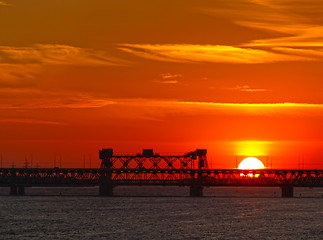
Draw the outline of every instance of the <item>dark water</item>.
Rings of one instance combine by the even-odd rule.
[[[206,197],[200,198],[188,198],[188,188],[173,187],[162,187],[158,188],[146,187],[119,187],[115,189],[117,197],[107,198],[97,197],[98,188],[32,188],[26,190],[26,196],[20,197],[7,196],[8,188],[0,188],[0,239],[319,239],[323,239],[323,189],[317,189],[295,188],[295,198],[289,199],[280,198],[280,188],[209,188],[204,190]]]

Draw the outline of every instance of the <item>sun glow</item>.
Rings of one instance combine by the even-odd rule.
[[[238,169],[260,169],[264,168],[264,164],[258,159],[254,157],[249,157],[247,158],[246,158],[239,164]]]
[[[262,169],[264,168],[264,164],[258,159],[254,157],[250,157],[246,158],[239,164],[238,169],[245,170]],[[249,173],[247,174],[241,173],[241,175],[247,175],[251,177],[257,177],[260,175],[258,174]]]
[[[233,143],[233,146],[235,150],[235,154],[237,155],[246,156],[263,156],[268,155],[268,153],[271,147],[272,143],[273,142],[267,141],[238,141]]]

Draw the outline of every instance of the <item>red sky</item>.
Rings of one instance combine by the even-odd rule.
[[[0,150],[3,166],[23,166],[26,157],[42,167],[52,167],[55,156],[62,156],[64,167],[82,167],[84,154],[88,165],[90,155],[93,167],[99,165],[98,150],[102,148],[114,148],[115,152],[134,154],[145,148],[153,148],[161,154],[180,154],[199,148],[207,148],[209,164],[213,167],[234,168],[236,155],[251,156],[271,156],[274,168],[298,168],[298,158],[304,158],[305,168],[323,168],[323,70],[323,2],[319,0],[225,0],[129,1],[76,0],[64,1],[40,0],[1,0],[0,5],[0,27],[2,31],[0,39]]]

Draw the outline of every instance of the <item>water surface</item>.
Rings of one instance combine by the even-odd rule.
[[[189,189],[177,187],[162,187],[158,188],[144,187],[120,187],[115,189],[116,197],[100,197],[96,196],[98,188],[34,188],[26,190],[26,196],[16,197],[6,195],[8,189],[0,189],[0,239],[144,239],[323,239],[323,193],[321,189],[295,189],[296,198],[288,199],[280,198],[280,188],[210,188],[205,190],[206,197],[200,198],[193,198],[187,197]]]

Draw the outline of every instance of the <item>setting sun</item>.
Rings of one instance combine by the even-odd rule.
[[[264,168],[264,164],[258,159],[254,157],[249,157],[247,158],[246,158],[239,164],[238,169],[260,169]]]

